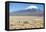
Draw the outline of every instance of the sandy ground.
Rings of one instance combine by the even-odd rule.
[[[10,18],[9,16],[10,20],[9,24],[10,22],[9,27],[10,25],[9,29],[20,29],[31,28],[38,28],[43,27],[43,17],[33,16],[10,16]]]

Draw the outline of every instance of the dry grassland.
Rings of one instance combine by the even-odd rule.
[[[11,16],[9,17],[10,21],[9,24],[10,22],[9,26],[11,27],[8,28],[13,29],[20,29],[31,28],[38,28],[43,27],[43,17],[33,16]]]

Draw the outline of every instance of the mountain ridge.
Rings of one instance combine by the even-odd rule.
[[[30,15],[34,16],[37,15],[35,16],[39,15],[43,15],[43,11],[39,10],[40,9],[36,9],[32,8],[34,9],[28,9],[17,11],[15,13],[15,11],[11,13],[10,12],[10,16],[25,16],[23,15],[27,16],[31,16]]]

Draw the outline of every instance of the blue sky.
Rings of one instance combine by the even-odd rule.
[[[10,3],[9,10],[11,11],[9,12],[18,11],[22,10],[28,7],[33,5],[34,6],[38,7],[38,9],[43,10],[43,5],[39,4],[30,4],[18,3]]]

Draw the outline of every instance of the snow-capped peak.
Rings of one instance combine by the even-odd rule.
[[[36,6],[30,6],[24,9],[30,9],[35,8],[33,9],[38,9],[38,7]]]

